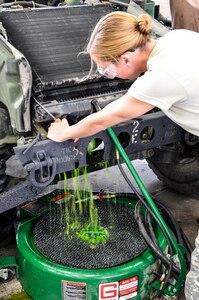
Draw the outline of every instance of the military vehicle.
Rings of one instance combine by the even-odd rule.
[[[131,13],[138,14],[143,10],[132,1],[128,3],[115,1],[104,3],[69,5],[65,3],[60,3],[56,6],[44,5],[36,2],[35,7],[28,7],[27,2],[16,2],[13,10],[13,4],[7,3],[3,4],[0,10],[1,33],[0,38],[0,182],[0,212],[6,211],[36,197],[39,193],[56,180],[58,174],[88,165],[89,171],[98,170],[101,166],[101,162],[109,161],[109,165],[115,165],[114,147],[106,132],[102,132],[94,136],[80,140],[76,143],[70,140],[63,143],[56,143],[46,138],[48,127],[54,118],[67,118],[70,124],[74,124],[87,115],[96,111],[92,103],[94,99],[98,101],[102,107],[117,99],[125,93],[133,81],[117,79],[111,80],[101,77],[96,71],[88,78],[90,67],[90,58],[84,51],[89,37],[97,21],[104,15],[114,10],[120,9]],[[161,180],[179,192],[197,195],[199,190],[199,147],[198,138],[185,131],[169,119],[160,110],[156,109],[141,117],[115,126],[114,130],[127,153],[131,159],[146,159],[149,165]],[[9,181],[6,169],[6,161],[12,156],[20,163],[27,175],[24,180],[12,187],[7,186]],[[170,30],[153,19],[154,36],[159,36]]]

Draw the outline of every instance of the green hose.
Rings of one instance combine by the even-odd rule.
[[[169,296],[175,295],[179,294],[182,289],[184,282],[186,274],[186,263],[184,258],[183,255],[185,252],[185,248],[180,245],[177,244],[176,241],[173,236],[155,204],[145,186],[131,162],[129,158],[117,137],[112,128],[108,128],[106,129],[114,144],[117,150],[123,159],[123,160],[126,164],[130,172],[137,184],[144,197],[149,205],[153,212],[156,216],[163,227],[167,235],[171,242],[174,252],[174,254],[178,256],[181,268],[181,271],[176,283],[175,287]],[[101,109],[97,100],[96,99],[92,101],[92,102],[98,112]]]

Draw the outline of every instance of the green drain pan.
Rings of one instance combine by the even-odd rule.
[[[133,221],[132,218],[136,201],[127,199],[119,198],[113,202],[105,200],[99,203],[99,217],[104,227],[116,208],[115,218],[112,222],[113,226],[108,229],[111,234],[104,245],[97,245],[95,249],[92,249],[82,241],[78,241],[75,247],[75,237],[70,238],[66,247],[65,245],[66,239],[61,242],[62,236],[55,237],[56,229],[60,226],[53,220],[54,230],[48,228],[52,220],[49,214],[20,224],[17,235],[19,278],[23,288],[30,297],[34,300],[123,300],[127,299],[138,300],[150,300],[153,294],[153,290],[150,284],[154,281],[155,277],[154,272],[159,272],[159,262],[146,245],[139,234],[136,223],[132,226]],[[162,233],[159,228],[155,228],[156,237],[160,246],[164,251],[166,248],[166,242]],[[135,257],[129,257],[132,247],[136,249]],[[130,238],[137,230],[138,238]],[[140,242],[142,246],[137,253],[137,245]],[[103,215],[106,210],[107,218]],[[40,233],[43,237],[39,240]],[[121,228],[126,226],[125,231]]]

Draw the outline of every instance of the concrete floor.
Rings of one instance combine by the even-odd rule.
[[[179,223],[193,245],[199,228],[199,203],[198,199],[193,198],[182,195],[171,190],[163,183],[159,181],[147,164],[144,160],[139,160],[132,162],[151,195],[153,197],[165,204],[173,214]],[[117,166],[89,174],[90,182],[93,188],[93,191],[99,191],[101,188],[105,191],[122,193],[131,192],[129,187],[120,173]],[[22,289],[19,281],[15,279],[8,283],[0,285],[0,300],[10,299],[10,295],[20,292]],[[15,236],[11,235],[0,244],[0,256],[16,255]],[[8,175],[9,171],[13,175],[14,170],[18,170],[16,163],[11,161],[8,165]],[[79,186],[80,190],[84,185],[84,181],[83,177],[80,177]],[[73,184],[71,180],[68,180],[68,188],[73,189]],[[184,300],[185,298],[183,292],[179,299],[180,300]],[[60,182],[57,187],[62,188],[64,183]],[[131,177],[125,165],[124,168],[131,179]]]

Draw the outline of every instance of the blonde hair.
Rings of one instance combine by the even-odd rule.
[[[114,61],[118,61],[119,57],[128,50],[132,50],[137,48],[142,47],[150,40],[151,36],[151,18],[147,15],[141,15],[137,17],[125,12],[113,12],[106,15],[100,19],[93,31],[87,46],[87,51],[91,56],[93,55],[98,58],[105,61],[109,60]]]

